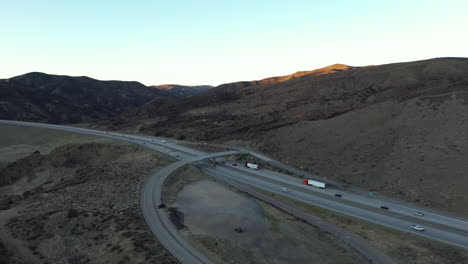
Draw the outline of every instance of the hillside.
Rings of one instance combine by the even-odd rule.
[[[179,98],[186,98],[196,96],[202,94],[212,88],[214,87],[209,85],[188,86],[173,84],[167,84],[165,85],[159,85],[151,86],[149,87],[157,89],[159,90],[165,95],[170,97]]]
[[[5,119],[67,124],[93,121],[105,119],[115,116],[134,107],[138,107],[151,100],[160,97],[165,96],[158,90],[147,87],[140,83],[136,82],[112,81],[101,81],[86,77],[77,77],[53,75],[35,72],[0,80],[0,119]]]
[[[208,129],[202,131],[197,128],[198,124],[213,121],[231,121],[235,118],[244,121],[238,113],[230,113],[225,107],[240,110],[242,109],[241,102],[252,101],[247,108],[251,105],[257,103],[263,104],[263,92],[266,90],[283,89],[283,82],[286,87],[292,83],[302,82],[306,81],[310,78],[358,69],[360,67],[352,67],[341,64],[336,64],[327,67],[310,71],[301,71],[289,75],[267,78],[258,81],[238,82],[223,84],[209,90],[201,96],[192,98],[187,98],[180,100],[174,100],[170,98],[160,98],[146,104],[140,108],[136,108],[110,120],[112,122],[104,122],[103,125],[112,129],[121,129],[127,127],[138,127],[138,130],[143,132],[148,131],[148,133],[154,132],[159,135],[164,135],[169,136],[175,133],[181,133],[174,124],[179,123],[196,122],[190,126],[181,125],[185,131],[191,127],[200,133],[196,135],[187,133],[196,138],[209,139],[215,139],[220,136],[215,135],[215,127],[211,124],[204,124]],[[219,125],[215,126],[221,129],[221,134],[224,134],[224,128],[231,132],[231,124],[237,126],[234,122],[229,122],[228,126],[224,127]],[[218,107],[222,108],[212,111],[202,111],[196,110],[206,107]],[[157,131],[151,131],[152,127],[158,127]],[[195,120],[198,116],[203,117],[202,120]],[[258,99],[249,95],[259,95]],[[255,109],[249,109],[245,111],[258,111]],[[258,119],[259,116],[253,116],[251,118]],[[245,125],[249,127],[249,124],[241,124],[241,127]],[[275,107],[277,102],[272,102]],[[279,97],[276,101],[281,101]],[[190,120],[193,116],[195,119]],[[176,117],[178,121],[174,120]]]
[[[295,73],[283,76],[279,76],[266,78],[260,80],[248,81],[243,81],[223,84],[218,86],[211,90],[211,94],[220,93],[226,93],[235,92],[239,89],[252,86],[265,85],[269,85],[284,82],[293,79],[300,78],[307,75],[323,75],[330,74],[343,71],[346,71],[359,68],[342,64],[335,64],[327,67],[322,68],[309,71],[299,71]]]
[[[440,58],[429,60],[352,69],[323,75],[311,74],[277,83],[225,89],[214,88],[205,96],[176,101],[159,99],[151,102],[138,109],[126,113],[106,124],[115,129],[138,130],[143,133],[171,137],[225,142],[254,148],[290,164],[317,172],[323,177],[375,190],[425,205],[466,215],[468,184],[463,170],[468,166],[466,149],[461,146],[468,145],[468,73],[468,58]]]
[[[396,103],[423,95],[446,93],[466,89],[466,69],[468,65],[468,59],[435,59],[423,61],[391,64],[371,67],[357,68],[320,75],[311,74],[281,82],[270,84],[253,85],[231,89],[232,86],[221,85],[210,90],[203,96],[181,100],[157,99],[139,108],[128,112],[114,119],[114,123],[120,123],[114,128],[134,127],[138,124],[143,132],[165,135],[178,134],[205,140],[249,139],[255,137],[260,133],[302,121],[322,120],[331,118],[353,110],[384,102],[392,102]]]
[[[166,157],[133,145],[97,137],[41,128],[0,125],[0,164],[7,164],[0,171],[0,263],[22,264],[29,263],[134,263],[135,258],[140,263],[178,263],[176,259],[156,240],[148,228],[139,207],[140,190],[150,173],[173,162]],[[21,150],[22,157],[11,160],[11,149]]]

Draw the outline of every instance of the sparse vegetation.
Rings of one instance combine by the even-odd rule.
[[[347,231],[357,234],[382,251],[399,263],[430,264],[439,264],[468,263],[468,251],[431,240],[395,230],[355,218],[340,214],[315,206],[307,204],[291,199],[282,196],[276,195],[275,198],[299,208],[304,211],[321,218],[342,228]],[[272,196],[274,195],[261,190],[257,190]]]
[[[24,171],[21,167],[28,167],[27,181],[17,181],[0,189],[0,206],[5,200],[13,210],[0,210],[0,229],[3,233],[0,237],[0,260],[6,259],[15,263],[29,263],[34,260],[43,263],[65,262],[70,263],[104,263],[108,261],[112,263],[142,262],[149,263],[177,263],[176,259],[167,252],[147,228],[139,210],[139,200],[140,190],[148,174],[156,168],[170,163],[164,156],[132,145],[114,143],[77,143],[58,146],[47,154],[34,153],[30,155],[39,157],[43,162],[32,163],[25,159],[17,161],[9,167],[11,171]],[[17,190],[23,191],[23,195],[15,196],[11,193]],[[34,129],[27,128],[34,135]],[[8,177],[2,173],[0,177]]]

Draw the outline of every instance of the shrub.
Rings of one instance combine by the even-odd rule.
[[[78,216],[79,214],[77,210],[73,209],[69,209],[67,214],[67,218],[73,218]]]

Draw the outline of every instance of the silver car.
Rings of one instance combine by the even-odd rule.
[[[424,231],[424,228],[422,226],[418,225],[412,224],[410,227],[415,230],[420,231]]]

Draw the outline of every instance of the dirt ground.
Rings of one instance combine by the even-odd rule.
[[[28,156],[36,151],[46,154],[57,147],[66,144],[92,142],[113,142],[109,139],[81,134],[72,133],[56,130],[41,128],[32,128],[23,126],[11,125],[6,125],[2,124],[0,127],[0,168],[4,167],[16,160]]]
[[[171,207],[175,207],[183,213],[183,217],[186,228],[180,231],[193,245],[203,251],[217,263],[363,263],[363,259],[351,249],[343,245],[330,236],[281,212],[274,208],[261,202],[254,200],[208,178],[194,177],[193,173],[201,173],[194,168],[181,174],[192,178],[192,182],[181,189]]]
[[[46,153],[35,152],[0,169],[0,180],[7,178],[11,181],[4,183],[0,190],[0,263],[177,263],[176,259],[156,240],[147,228],[139,208],[140,191],[145,180],[152,171],[171,162],[156,153],[129,144],[110,142],[92,142],[93,139],[74,134],[65,136],[55,142],[50,136],[64,136],[51,133],[42,134],[43,130],[37,131],[31,128],[25,128],[35,137],[27,137],[24,132],[24,142],[20,140],[11,143],[27,145],[30,150],[47,149]],[[3,150],[8,149],[5,141],[2,141]],[[0,155],[5,162],[9,156]]]

